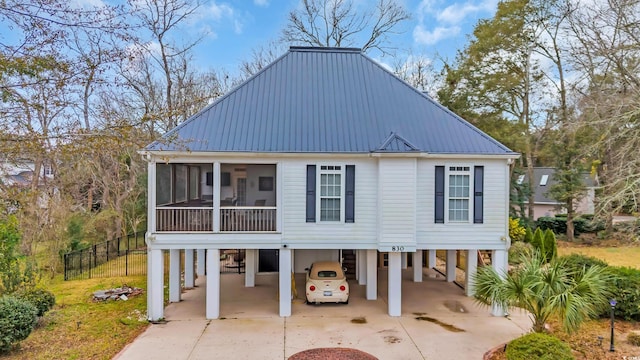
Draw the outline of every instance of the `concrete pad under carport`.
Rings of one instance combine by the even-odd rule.
[[[476,306],[472,299],[464,296],[462,290],[431,270],[424,269],[423,283],[412,282],[412,268],[402,272],[402,316],[393,318],[387,314],[386,293],[386,270],[380,270],[378,300],[366,301],[365,286],[350,281],[353,296],[348,305],[340,304],[305,305],[301,289],[303,280],[296,282],[299,297],[292,302],[292,317],[282,318],[278,315],[277,274],[257,275],[255,288],[245,288],[242,274],[221,274],[221,319],[205,321],[204,280],[201,276],[197,281],[198,287],[185,292],[180,303],[170,304],[165,311],[167,323],[151,325],[144,333],[117,356],[118,360],[152,358],[151,354],[162,354],[156,358],[171,359],[236,358],[259,359],[285,359],[300,351],[320,347],[341,347],[354,348],[371,354],[381,359],[479,358],[488,349],[526,333],[531,324],[525,313],[513,314],[510,319],[491,316],[489,308]],[[415,319],[419,316],[426,316],[463,330],[462,332],[453,332],[436,323]],[[460,303],[466,310],[461,312],[446,304],[451,301]],[[357,318],[366,319],[365,324],[351,322]]]

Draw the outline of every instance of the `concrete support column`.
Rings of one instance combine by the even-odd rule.
[[[185,249],[184,254],[185,259],[184,270],[185,288],[190,289],[195,287],[194,258],[194,249]]]
[[[292,283],[291,279],[292,273],[292,251],[286,247],[279,250],[279,313],[281,317],[287,317],[291,316],[292,290]]]
[[[402,297],[401,286],[402,280],[401,253],[395,252],[389,252],[388,255],[388,312],[390,316],[401,316],[401,301]]]
[[[206,270],[207,274],[206,281],[206,319],[218,319],[220,315],[220,249],[207,249],[206,254],[207,259],[206,262],[207,269]]]
[[[436,267],[436,250],[434,249],[429,249],[428,252],[427,267],[430,269]]]
[[[245,249],[245,287],[255,287],[256,263],[256,259],[257,249]]]
[[[475,292],[475,286],[474,277],[477,271],[478,257],[478,251],[474,249],[469,249],[471,250],[467,250],[466,258],[465,275],[465,294],[470,297],[474,296]]]
[[[197,276],[204,276],[205,274],[205,249],[198,249],[197,252]]]
[[[367,249],[366,252],[366,277],[367,281],[366,286],[366,300],[377,300],[377,250],[373,249]]]
[[[494,270],[502,277],[506,276],[507,262],[507,254],[506,250],[493,250],[491,259]],[[506,316],[506,309],[493,303],[492,307],[491,314],[495,316]]]
[[[402,252],[401,255],[401,268],[403,269],[407,269],[408,267],[408,253],[406,252]]]
[[[181,298],[181,286],[180,282],[181,278],[181,250],[179,249],[169,249],[170,254],[169,275],[169,302],[179,302]]]
[[[453,282],[456,278],[456,273],[457,257],[456,255],[457,251],[455,250],[447,250],[446,257],[446,281],[449,282]]]
[[[422,282],[423,269],[422,264],[422,250],[417,250],[412,254],[413,274],[413,281],[416,282]]]
[[[356,252],[358,280],[358,284],[361,285],[366,285],[367,283],[367,257],[366,259],[367,254],[366,250],[357,250]]]
[[[151,250],[148,250],[148,260],[147,295],[147,313],[149,321],[156,321],[163,318],[164,302],[164,262],[163,251],[158,249]]]

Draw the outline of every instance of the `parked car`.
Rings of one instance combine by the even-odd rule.
[[[346,278],[345,273],[339,262],[331,261],[314,262],[307,270],[306,277],[306,283],[305,287],[307,304],[322,303],[343,303],[347,304],[349,300],[349,285]]]

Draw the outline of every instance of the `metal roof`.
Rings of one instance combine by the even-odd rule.
[[[234,89],[148,146],[146,151],[249,152],[342,153],[396,152],[418,152],[452,154],[516,154],[509,149],[406,83],[365,55],[359,49],[291,47],[287,53]]]

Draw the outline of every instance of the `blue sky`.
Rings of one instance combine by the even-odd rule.
[[[233,74],[242,60],[250,58],[253,49],[268,45],[270,41],[278,40],[282,29],[286,24],[287,14],[299,4],[299,0],[238,0],[216,1],[210,0],[203,5],[188,31],[196,31],[205,34],[203,40],[194,50],[194,61],[201,66],[216,69],[224,68]],[[433,58],[437,55],[453,60],[456,50],[463,48],[467,42],[467,37],[479,19],[492,17],[497,7],[497,0],[400,0],[413,17],[402,25],[403,34],[391,36],[392,43],[401,52]],[[393,58],[370,54],[379,61],[390,64],[395,62]],[[357,6],[375,5],[376,0],[354,0]]]

